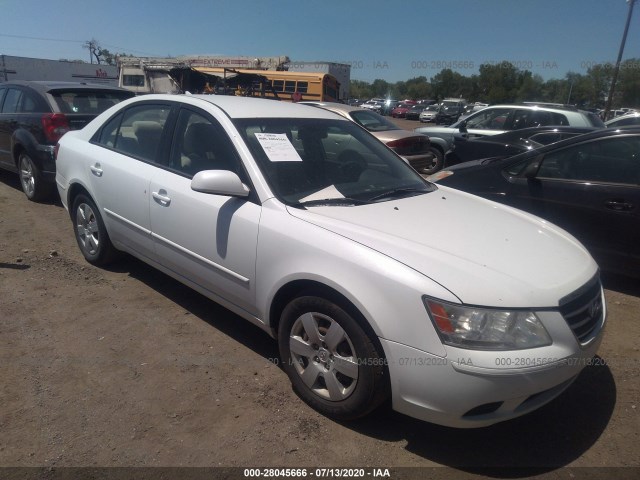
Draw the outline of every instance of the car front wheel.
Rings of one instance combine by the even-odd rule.
[[[74,230],[77,243],[83,255],[88,262],[95,265],[105,265],[113,261],[117,256],[118,251],[113,246],[110,240],[102,218],[98,209],[93,200],[84,194],[80,194],[75,199],[72,206]]]
[[[433,156],[430,164],[428,168],[424,170],[425,171],[420,173],[422,173],[430,175],[442,169],[443,165],[443,161],[444,157],[442,153],[438,148],[434,147],[430,147],[429,150]]]
[[[279,348],[284,370],[288,375],[295,390],[304,401],[324,415],[341,420],[348,420],[362,417],[380,405],[387,398],[385,360],[372,340],[354,318],[338,305],[323,298],[312,296],[302,296],[289,303],[283,312],[279,330]]]

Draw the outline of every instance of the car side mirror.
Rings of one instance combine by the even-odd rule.
[[[460,123],[459,127],[459,131],[464,134],[468,133],[467,126],[467,125],[466,121],[464,121]]]
[[[242,182],[237,174],[228,170],[204,170],[195,174],[191,182],[191,189],[195,191],[203,193],[237,197],[247,197],[250,192],[249,188]]]
[[[541,155],[536,157],[531,161],[527,165],[524,170],[523,175],[527,179],[531,180],[535,179],[541,164],[543,156]]]

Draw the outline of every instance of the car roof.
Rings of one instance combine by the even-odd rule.
[[[573,133],[582,134],[589,133],[596,130],[602,129],[602,127],[586,127],[564,126],[550,126],[539,126],[507,131],[496,135],[492,135],[469,139],[469,141],[477,141],[499,143],[506,139],[519,138],[528,138],[534,135],[542,133]]]
[[[631,118],[635,118],[639,116],[640,116],[640,112],[631,112],[626,114],[615,117],[605,122],[605,126],[611,124],[620,120]]]
[[[22,86],[29,87],[39,92],[44,93],[55,90],[62,90],[66,89],[73,90],[96,90],[115,91],[130,92],[128,90],[115,86],[94,83],[80,82],[54,81],[39,81],[13,80],[11,81],[0,84],[0,86]]]
[[[311,106],[276,100],[225,95],[156,94],[140,96],[127,102],[135,102],[147,100],[159,100],[178,101],[190,104],[202,106],[202,101],[216,106],[222,110],[231,118],[319,118],[348,121],[347,120],[329,111]]]
[[[541,102],[537,103],[531,102],[526,102],[522,103],[493,104],[483,108],[483,110],[486,108],[498,108],[496,107],[505,108],[536,109],[553,110],[569,112],[584,112],[574,106],[568,105],[552,104]]]
[[[359,106],[353,106],[335,102],[326,102],[310,101],[308,102],[301,102],[302,104],[311,105],[324,108],[330,110],[343,112],[362,111],[371,111],[368,109],[366,109]]]

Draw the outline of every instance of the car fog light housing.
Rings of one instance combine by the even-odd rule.
[[[483,350],[518,350],[551,345],[552,341],[548,333],[539,319],[532,311],[516,309],[498,309],[484,308],[453,304],[429,298],[423,297],[424,304],[434,325],[444,344],[461,348]]]

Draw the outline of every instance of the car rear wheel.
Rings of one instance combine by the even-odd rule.
[[[370,412],[384,401],[387,395],[384,359],[370,338],[352,316],[334,302],[315,296],[302,296],[289,303],[283,312],[279,330],[279,345],[283,368],[288,375],[296,392],[308,404],[323,414],[336,419],[346,420],[358,418]]]
[[[18,167],[21,186],[23,191],[29,200],[36,201],[43,200],[52,194],[53,186],[44,182],[41,178],[41,174],[31,158],[26,152],[21,152],[18,159]]]
[[[114,260],[117,256],[118,252],[112,244],[107,233],[103,220],[97,207],[91,198],[83,194],[79,194],[74,200],[72,210],[75,236],[79,247],[83,255],[88,262],[95,265],[106,265]]]

